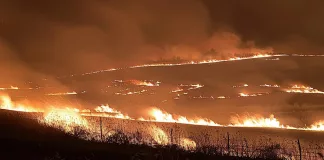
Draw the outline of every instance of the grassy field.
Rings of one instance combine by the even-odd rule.
[[[222,159],[226,160],[235,159],[283,159],[278,152],[284,150],[283,146],[269,141],[264,141],[255,146],[248,151],[249,145],[243,143],[236,138],[231,137],[230,148],[230,154],[226,144],[226,136],[223,142],[219,142],[213,145],[212,144],[198,145],[203,143],[197,141],[197,149],[188,151],[181,148],[176,145],[171,145],[162,146],[158,145],[136,144],[132,143],[132,137],[121,132],[119,132],[113,136],[107,138],[103,141],[91,140],[84,140],[80,138],[88,133],[76,129],[71,133],[66,133],[58,129],[42,125],[35,120],[26,117],[26,113],[20,113],[2,110],[0,113],[0,126],[2,130],[0,133],[1,144],[0,159],[44,159],[48,160],[77,159],[84,160],[111,159],[157,159],[155,160],[172,159],[176,160],[185,159]],[[320,154],[314,152],[312,159],[320,158]],[[212,139],[205,139],[205,141],[213,142]],[[209,137],[203,134],[200,137]],[[246,145],[245,149],[241,147]],[[299,155],[290,155],[293,157]],[[243,138],[243,142],[247,140]]]

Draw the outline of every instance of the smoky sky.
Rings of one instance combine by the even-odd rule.
[[[2,60],[1,68],[8,68],[19,65],[15,68],[19,71],[23,68],[39,73],[53,74],[54,75],[88,71],[149,62],[161,59],[172,59],[179,57],[186,60],[197,59],[204,59],[231,56],[238,54],[266,52],[277,53],[315,54],[322,54],[324,39],[324,21],[322,21],[324,1],[316,0],[312,1],[292,0],[280,1],[282,0],[264,1],[252,0],[242,1],[226,0],[228,1],[208,0],[141,0],[137,1],[129,0],[114,1],[110,0],[58,0],[54,1],[32,0],[0,0],[0,48]]]

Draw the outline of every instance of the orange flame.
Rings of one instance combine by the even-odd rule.
[[[126,115],[125,115],[119,111],[112,108],[108,105],[102,105],[95,108],[95,113],[89,112],[82,112],[81,115],[86,116],[90,116],[105,117],[121,119],[127,119],[131,120],[133,119]]]
[[[251,116],[245,117],[242,119],[239,118],[241,117],[232,117],[231,121],[233,125],[233,126],[244,127],[263,127],[280,128],[284,128],[284,126],[280,124],[280,123],[275,117],[274,119],[274,115],[270,115],[270,116],[271,117],[267,118],[256,116]]]
[[[10,86],[10,88],[0,88],[0,90],[18,90],[19,88],[14,86]]]
[[[0,105],[0,109],[13,110],[13,111],[28,112],[43,112],[43,110],[42,109],[38,109],[30,106],[25,105],[12,102],[10,97],[7,95],[1,95],[0,98],[1,103]]]
[[[320,131],[324,131],[324,121],[321,121],[317,122],[313,124],[312,124],[310,128],[307,129],[309,130]]]
[[[45,95],[54,96],[67,95],[76,95],[77,94],[74,90],[73,92],[69,92],[59,93],[51,93]]]
[[[147,86],[151,87],[155,86],[159,86],[160,82],[156,82],[155,84],[151,82],[146,81],[132,80],[131,81],[132,83],[136,85],[143,86]]]
[[[196,145],[195,141],[192,140],[188,138],[181,138],[180,141],[180,146],[184,148],[186,150],[192,150],[196,149]]]
[[[169,143],[169,139],[167,134],[160,128],[156,126],[152,126],[149,128],[149,132],[152,137],[154,140],[155,141],[159,144],[162,145],[167,145]]]
[[[80,127],[86,129],[88,128],[88,123],[84,118],[83,119],[79,113],[72,110],[64,109],[52,108],[51,110],[45,113],[44,117],[43,122],[47,125],[59,128],[61,128],[65,131],[68,132],[72,131],[74,127]]]
[[[173,122],[186,124],[201,125],[217,126],[221,126],[218,124],[217,124],[211,120],[202,118],[190,119],[185,118],[187,117],[181,116],[176,116],[179,118],[176,118],[172,115],[157,108],[153,108],[149,111],[149,115],[153,118],[153,121],[162,122],[168,122],[175,123]]]
[[[294,85],[290,88],[284,90],[288,93],[300,93],[315,94],[324,94],[324,92],[322,91],[320,91],[311,87],[302,85]]]

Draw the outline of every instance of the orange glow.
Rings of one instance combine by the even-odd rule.
[[[196,143],[192,140],[188,138],[181,138],[180,141],[180,146],[184,148],[186,150],[192,150],[196,149]]]
[[[288,93],[300,93],[315,94],[324,94],[324,92],[322,91],[320,91],[311,87],[302,85],[294,85],[290,88],[284,90]]]
[[[73,92],[69,92],[59,93],[51,93],[45,95],[54,96],[67,95],[76,95],[77,94],[74,90]]]
[[[249,87],[248,86],[250,85],[246,84],[242,84],[244,85],[231,86],[234,88]]]
[[[114,93],[117,95],[121,95],[125,96],[128,95],[132,95],[141,94],[148,91],[149,90],[142,89],[144,90],[136,91],[131,91],[124,93],[118,92]]]
[[[264,87],[275,88],[279,88],[280,86],[275,84],[275,85],[268,84],[264,84],[259,86]]]
[[[196,61],[192,61],[180,63],[168,63],[150,64],[146,64],[138,65],[122,68],[114,68],[101,70],[89,72],[80,75],[87,75],[100,73],[105,72],[109,72],[114,71],[131,68],[138,68],[157,67],[165,67],[172,66],[191,65],[204,64],[217,63],[224,62],[237,61],[253,59],[266,58],[275,57],[288,56],[285,54],[258,54],[256,55],[244,57],[236,57],[225,59],[215,59]],[[74,75],[70,75],[71,77],[76,76]],[[299,56],[298,54],[297,56]]]
[[[180,88],[177,88],[177,89],[170,91],[173,93],[182,92],[184,90]]]
[[[188,85],[182,84],[179,86],[184,87],[182,86],[189,87],[188,90],[191,90],[201,88],[204,86],[200,84],[190,84]]]
[[[136,85],[143,86],[147,86],[151,87],[155,86],[159,86],[160,82],[152,83],[153,82],[143,81],[135,80],[131,80],[132,83]]]
[[[183,116],[173,116],[173,115],[163,111],[157,108],[152,108],[149,112],[149,114],[153,120],[153,121],[162,122],[180,123],[186,124],[201,125],[215,126],[219,126],[221,125],[217,124],[211,120],[202,118],[189,119]],[[152,121],[151,119],[147,121]],[[176,117],[178,118],[175,118]]]
[[[79,113],[72,110],[64,109],[52,108],[52,109],[45,113],[44,117],[43,122],[47,125],[55,127],[60,128],[67,132],[73,131],[73,128],[76,127],[80,127],[86,129],[88,128],[88,123],[84,118],[83,119]]]
[[[169,139],[166,133],[160,128],[156,126],[151,126],[149,129],[149,134],[151,135],[155,142],[156,142],[161,145],[167,145],[169,143]]]
[[[0,106],[1,109],[11,110],[15,111],[26,112],[43,112],[43,110],[42,109],[38,109],[30,106],[25,105],[12,102],[10,97],[7,95],[1,95],[0,98],[1,103]]]
[[[280,122],[273,116],[275,115],[270,115],[270,117],[268,118],[266,118],[258,116],[249,116],[241,118],[239,117],[232,117],[231,122],[233,126],[244,127],[263,127],[280,128],[285,128],[284,126],[280,124]]]
[[[0,90],[18,90],[19,88],[14,86],[10,86],[10,88],[0,88]]]
[[[133,119],[126,115],[125,115],[119,111],[112,108],[108,105],[103,105],[99,106],[95,108],[95,112],[94,113],[92,112],[82,112],[81,115],[84,116],[88,116],[105,117],[121,119],[127,119],[131,120]]]
[[[310,128],[307,128],[307,130],[322,131],[324,131],[324,121],[321,121],[317,122],[313,124],[312,124]]]
[[[227,97],[223,96],[219,96],[216,98],[221,99],[225,99]]]
[[[245,93],[239,93],[239,96],[237,97],[250,97],[261,96],[269,93],[255,93],[251,94]]]

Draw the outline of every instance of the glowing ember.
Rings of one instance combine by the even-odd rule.
[[[201,125],[219,126],[221,126],[220,125],[208,119],[199,118],[193,119],[187,119],[186,117],[182,116],[175,116],[178,118],[176,118],[172,115],[157,108],[153,108],[149,111],[149,115],[153,118],[153,121],[162,122],[170,122],[175,123],[173,122],[186,124]]]
[[[76,95],[77,93],[73,91],[74,92],[70,92],[58,93],[51,93],[45,95],[54,96],[67,95]]]
[[[311,87],[306,86],[302,85],[294,85],[290,88],[284,90],[288,93],[299,93],[314,94],[324,94],[324,92],[322,91],[320,91]]]
[[[84,129],[88,128],[88,122],[83,118],[82,118],[80,114],[74,111],[69,110],[65,109],[60,109],[54,108],[49,111],[50,112],[45,113],[44,117],[43,122],[48,125],[51,126],[63,129],[63,130],[68,132],[73,131],[73,128],[77,127],[86,128]]]
[[[156,126],[153,126],[149,128],[150,135],[151,135],[155,142],[156,142],[161,145],[167,145],[169,143],[169,139],[166,133],[160,128]]]
[[[245,117],[242,119],[239,117],[232,117],[231,121],[233,125],[233,126],[246,127],[263,127],[280,128],[286,128],[282,125],[280,125],[280,123],[275,117],[274,119],[274,115],[270,115],[270,116],[271,117],[267,118],[256,116],[251,116]]]
[[[196,149],[196,143],[192,140],[188,138],[181,138],[180,141],[180,146],[184,148],[186,150],[192,150]]]

